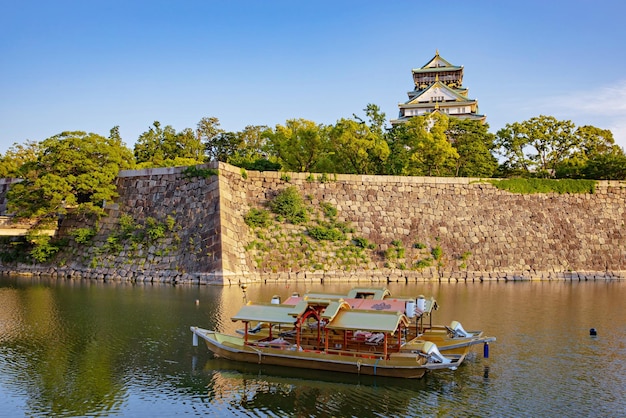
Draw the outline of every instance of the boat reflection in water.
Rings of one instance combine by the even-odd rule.
[[[363,417],[386,416],[405,416],[413,399],[430,399],[433,382],[428,379],[409,380],[377,376],[367,376],[343,373],[330,373],[321,371],[237,362],[219,358],[207,359],[203,367],[193,371],[204,376],[210,376],[210,382],[207,388],[209,397],[228,402],[218,413],[225,413],[226,409],[238,410],[240,415],[243,409],[257,415],[259,411],[271,412],[271,416],[356,416]],[[438,375],[455,373],[451,371],[441,371]],[[445,387],[439,387],[443,392],[451,389]],[[378,397],[381,402],[370,402]]]

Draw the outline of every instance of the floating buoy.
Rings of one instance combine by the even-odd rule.
[[[483,350],[483,354],[484,358],[489,358],[489,345],[486,341],[484,344]]]
[[[597,336],[597,332],[595,328],[591,328],[590,331],[590,336]]]
[[[195,305],[199,305],[200,302],[199,299],[196,299],[195,301]]]

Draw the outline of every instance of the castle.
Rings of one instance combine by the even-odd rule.
[[[468,98],[468,89],[462,86],[463,76],[463,66],[454,66],[440,56],[438,50],[433,58],[420,68],[412,70],[414,89],[408,92],[408,101],[399,104],[399,117],[390,121],[392,125],[402,124],[414,116],[421,116],[435,112],[441,112],[453,117],[477,120],[485,122],[486,116],[478,113],[478,100]]]

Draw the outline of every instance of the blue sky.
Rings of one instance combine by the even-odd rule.
[[[411,69],[423,66],[436,52],[453,64],[465,66],[464,83],[494,132],[509,123],[520,122],[541,114],[612,130],[619,145],[626,148],[626,4],[623,0],[463,1],[433,2],[411,1],[162,1],[102,0],[58,1],[0,0],[0,154],[16,142],[39,141],[63,131],[80,130],[106,135],[117,124],[124,140],[131,149],[140,134],[156,120],[175,129],[194,128],[201,117],[216,116],[225,130],[240,131],[247,125],[276,125],[292,118],[303,118],[326,124],[361,113],[368,103],[377,104],[390,120],[397,116],[399,102],[405,101],[412,86]]]

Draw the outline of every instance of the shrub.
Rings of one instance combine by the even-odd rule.
[[[118,223],[120,228],[120,234],[123,239],[130,237],[137,228],[137,225],[131,215],[126,214],[122,214],[119,219]]]
[[[148,237],[151,241],[155,241],[161,238],[165,237],[165,232],[166,228],[165,225],[160,223],[155,219],[149,216],[146,220],[146,233]]]
[[[337,215],[338,212],[336,208],[331,204],[327,202],[321,202],[320,205],[322,209],[325,216],[330,219],[334,219]]]
[[[310,236],[318,240],[319,241],[323,240],[332,241],[341,241],[347,239],[344,233],[338,229],[333,227],[319,226],[315,226],[308,230]]]
[[[439,246],[437,246],[432,248],[431,253],[434,259],[439,261],[443,254],[443,251],[441,247]]]
[[[176,222],[175,219],[170,215],[168,215],[166,219],[166,226],[168,231],[173,231]]]
[[[244,217],[244,222],[250,227],[257,227],[264,228],[268,227],[271,223],[269,212],[266,210],[254,208],[251,208],[248,212]]]
[[[417,261],[414,265],[414,267],[419,270],[432,266],[432,259],[428,258]]]
[[[115,236],[111,236],[107,237],[106,245],[104,249],[109,253],[113,254],[121,252],[123,248],[122,244],[119,242],[119,238]]]
[[[284,217],[289,222],[296,224],[300,224],[308,221],[308,213],[303,200],[295,186],[290,186],[282,191],[270,202],[270,206],[273,212]]]
[[[75,242],[79,244],[85,244],[91,240],[95,236],[96,232],[95,228],[77,228],[70,233],[74,238]]]
[[[188,166],[183,172],[183,176],[186,178],[199,177],[204,178],[208,178],[212,176],[218,175],[218,170],[209,168],[204,168],[197,166]]]
[[[47,261],[53,257],[60,249],[58,246],[52,244],[49,236],[45,235],[34,235],[29,237],[29,239],[34,245],[30,252],[31,257],[36,261],[42,263]]]
[[[375,248],[375,244],[369,242],[366,238],[360,237],[355,237],[351,240],[353,241],[355,246],[360,248],[364,248],[371,249]]]

